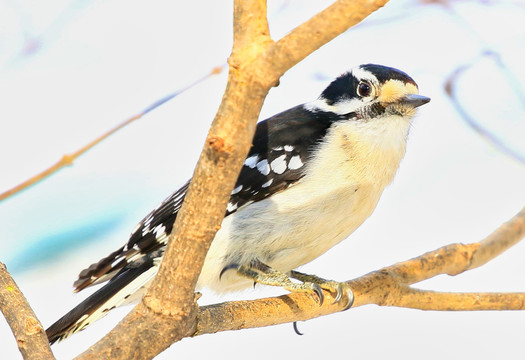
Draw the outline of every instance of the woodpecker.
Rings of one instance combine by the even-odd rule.
[[[313,260],[347,237],[372,214],[384,189],[393,179],[405,152],[408,133],[417,108],[431,100],[418,94],[418,86],[412,78],[400,70],[375,64],[365,64],[352,69],[332,81],[316,100],[291,108],[257,124],[251,147],[230,197],[225,216],[207,254],[196,288],[207,288],[218,293],[241,290],[257,283],[280,286],[289,291],[312,292],[322,304],[324,290],[335,292],[337,302],[347,290],[343,284],[298,272],[296,268]],[[48,328],[47,334],[51,344],[83,329],[115,307],[139,299],[157,272],[176,218],[189,187],[189,181],[145,217],[132,232],[126,244],[81,272],[74,284],[76,292],[95,284],[105,283],[102,287]]]

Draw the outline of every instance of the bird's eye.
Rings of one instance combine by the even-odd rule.
[[[362,97],[367,97],[371,95],[372,91],[372,87],[368,84],[364,82],[360,82],[358,85],[357,90],[357,94]]]

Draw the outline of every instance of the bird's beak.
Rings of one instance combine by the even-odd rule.
[[[424,96],[413,94],[409,94],[404,97],[401,100],[402,103],[412,106],[414,108],[418,107],[427,103],[432,99],[429,98]]]

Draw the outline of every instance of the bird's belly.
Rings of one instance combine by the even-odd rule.
[[[382,190],[373,185],[361,185],[342,188],[328,193],[319,191],[319,196],[303,193],[312,189],[295,186],[270,198],[252,204],[225,218],[208,252],[197,286],[209,288],[217,292],[233,291],[242,289],[253,285],[253,281],[239,276],[232,269],[219,278],[222,269],[231,264],[247,264],[255,258],[280,271],[287,272],[313,260],[350,235],[374,210]],[[303,203],[296,199],[306,199]]]

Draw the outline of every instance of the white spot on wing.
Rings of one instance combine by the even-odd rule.
[[[263,184],[262,185],[261,187],[264,188],[268,187],[272,184],[273,180],[274,179],[270,179],[270,180]]]
[[[294,147],[291,145],[285,145],[284,148],[285,151],[289,152],[293,151]]]
[[[234,203],[229,202],[227,207],[227,211],[230,212],[232,212],[236,210],[238,206],[237,203],[233,204]]]
[[[164,225],[159,225],[155,227],[153,231],[155,234],[156,239],[158,239],[166,235],[165,232],[166,229]]]
[[[275,151],[282,151],[283,149],[283,147],[281,146],[279,146],[272,149]]]
[[[238,186],[232,190],[231,195],[237,194],[238,193],[242,190],[243,186],[244,185],[240,185]]]
[[[288,164],[288,168],[292,170],[295,170],[300,168],[304,165],[300,158],[300,156],[296,155],[291,158]]]
[[[282,155],[278,157],[271,162],[271,168],[274,173],[281,174],[285,171],[287,166],[286,161],[286,155]]]
[[[265,159],[257,163],[257,168],[261,174],[265,175],[265,176],[269,174],[270,170],[270,167],[267,160]]]
[[[150,230],[150,225],[153,220],[154,216],[152,213],[144,222],[143,225],[144,227],[142,231],[142,235],[145,236]]]
[[[185,192],[181,192],[177,193],[177,195],[173,197],[172,201],[175,203],[181,200],[181,199],[185,194]]]
[[[245,160],[244,165],[249,167],[253,169],[257,164],[258,159],[258,155],[253,155]]]

